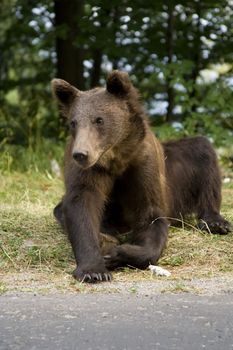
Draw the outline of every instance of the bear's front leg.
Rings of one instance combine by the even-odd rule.
[[[100,248],[99,229],[103,203],[97,199],[99,197],[94,193],[85,191],[76,197],[66,195],[63,202],[63,210],[65,227],[72,246],[75,258],[77,263],[77,267],[73,274],[75,278],[81,281],[93,283],[103,281],[111,281],[111,273],[106,269]]]
[[[131,237],[131,244],[123,244],[113,248],[105,258],[106,267],[111,270],[123,266],[130,266],[142,269],[147,268],[149,264],[153,264],[159,259],[166,244],[168,231],[168,223],[166,219],[166,188],[164,172],[161,163],[159,167],[159,158],[156,162],[156,154],[147,153],[140,162],[131,166],[122,177],[118,184],[117,193],[118,199],[122,205],[125,220],[129,222],[132,230]]]
[[[111,250],[109,254],[105,256],[105,264],[108,269],[113,270],[118,267],[122,267],[126,266],[133,267],[141,269],[145,269],[151,264],[155,264],[161,256],[162,252],[165,247],[167,239],[168,227],[167,221],[163,218],[159,218],[144,228],[135,229],[133,233],[134,237],[132,244],[123,244],[115,247]]]

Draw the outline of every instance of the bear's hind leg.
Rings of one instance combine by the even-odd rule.
[[[219,213],[207,212],[199,218],[198,227],[199,229],[203,230],[208,231],[213,234],[219,234],[223,235],[228,234],[231,230],[231,226],[229,222],[222,217]]]
[[[201,230],[205,230],[210,232],[214,234],[219,234],[223,235],[229,233],[231,229],[230,223],[222,217],[220,213],[221,197],[221,181],[217,166],[211,170],[215,170],[210,174],[206,175],[207,179],[203,185],[199,197],[197,210],[198,226]]]

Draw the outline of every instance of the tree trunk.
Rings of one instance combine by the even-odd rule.
[[[91,75],[91,88],[94,87],[98,86],[99,84],[101,73],[101,72],[102,54],[100,50],[96,49],[93,52],[93,61],[94,59],[93,67]]]
[[[172,86],[172,79],[173,73],[171,67],[170,68],[172,61],[173,63],[174,39],[173,35],[174,29],[174,5],[170,2],[172,1],[168,0],[167,3],[167,7],[168,19],[167,24],[166,41],[167,51],[168,61],[168,65],[170,69],[169,76],[167,77],[167,81],[166,83],[167,87],[168,105],[167,110],[166,121],[170,122],[173,118],[174,100],[175,96],[174,95],[174,90]]]
[[[114,6],[112,10],[112,16],[113,34],[113,40],[116,46],[116,37],[117,31],[120,25],[119,23],[119,19],[121,14],[120,11],[120,7],[116,6]],[[119,55],[116,56],[112,58],[112,64],[113,70],[117,70],[119,67]]]
[[[117,70],[119,67],[119,59],[116,58],[112,60],[112,68],[113,70]]]
[[[85,89],[83,70],[84,50],[82,46],[79,42],[81,31],[79,24],[81,17],[82,19],[84,8],[84,0],[74,0],[70,1],[62,0],[54,0],[55,23],[56,31],[56,42],[57,64],[57,77],[65,80],[81,89]]]

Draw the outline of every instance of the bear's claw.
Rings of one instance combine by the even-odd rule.
[[[111,281],[112,280],[112,276],[110,272],[103,272],[99,273],[97,272],[93,272],[85,273],[81,271],[77,267],[73,273],[74,278],[80,281],[81,282],[91,283],[95,283],[107,281]]]
[[[222,220],[207,222],[204,220],[200,220],[200,221],[197,226],[200,230],[210,231],[213,234],[217,234],[224,235],[228,234],[231,230],[231,224],[226,220],[222,219]]]

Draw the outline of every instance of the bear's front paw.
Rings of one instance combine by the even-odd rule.
[[[98,267],[94,268],[82,268],[81,266],[79,267],[78,267],[74,270],[73,275],[74,278],[81,282],[92,283],[103,282],[112,280],[112,276],[110,272],[107,269],[103,268],[98,269]]]
[[[110,254],[105,255],[104,258],[106,268],[110,270],[113,270],[124,265],[123,262],[121,251],[120,252],[119,245],[118,247],[114,247],[109,253]]]

